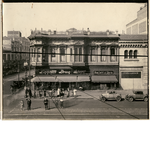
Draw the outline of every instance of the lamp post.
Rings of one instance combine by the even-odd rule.
[[[25,74],[25,86],[27,86],[27,69],[28,63],[26,62],[28,61],[24,62]]]

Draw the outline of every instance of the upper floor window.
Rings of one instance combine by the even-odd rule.
[[[124,57],[125,59],[128,58],[128,50],[125,50],[124,53]]]
[[[60,50],[60,62],[65,62],[65,47],[61,47]]]
[[[135,50],[134,53],[134,58],[137,58],[137,50]]]
[[[73,53],[72,48],[70,48],[70,60],[72,63],[72,55]]]
[[[115,50],[114,46],[113,48],[112,46],[110,50],[110,56],[111,54],[110,59],[112,62],[116,61]]]
[[[97,55],[96,57],[97,51],[96,47],[91,47],[91,62],[96,62],[97,60]]]
[[[38,55],[37,53],[37,62],[41,62],[41,51],[39,47],[37,50]]]
[[[131,60],[132,56],[132,50],[130,50],[129,53],[129,57]]]
[[[51,61],[54,62],[56,61],[56,49],[53,47],[51,50]]]
[[[101,52],[101,61],[104,62],[106,61],[106,52],[105,47],[102,47]]]
[[[75,47],[74,52],[74,61],[77,62],[82,62],[82,48],[81,47],[77,48],[79,47]]]

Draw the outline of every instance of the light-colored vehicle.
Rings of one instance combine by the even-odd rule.
[[[114,91],[106,91],[106,93],[101,94],[100,99],[100,100],[104,102],[104,101],[109,100],[117,100],[115,101],[120,102],[122,98],[121,94],[119,94]]]
[[[127,94],[125,97],[125,99],[131,102],[135,100],[144,100],[146,103],[148,100],[148,95],[143,93],[143,91],[133,91],[133,94]]]

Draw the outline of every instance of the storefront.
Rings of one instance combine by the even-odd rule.
[[[91,89],[94,90],[98,89],[102,90],[111,89],[116,89],[118,86],[119,85],[118,80],[118,66],[116,65],[106,66],[102,65],[104,66],[90,66],[91,80]]]

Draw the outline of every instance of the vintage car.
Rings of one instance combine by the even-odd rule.
[[[121,94],[118,94],[114,91],[106,91],[106,93],[101,94],[100,99],[100,100],[104,102],[106,100],[116,100],[117,102],[121,101],[122,97]]]
[[[125,99],[131,102],[135,100],[144,100],[146,103],[148,100],[148,95],[143,93],[143,91],[133,91],[133,94],[127,94],[125,97]]]

